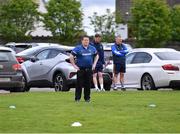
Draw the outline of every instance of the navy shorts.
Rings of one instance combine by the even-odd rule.
[[[121,73],[125,73],[126,71],[126,64],[114,64],[114,73],[116,74]]]
[[[101,66],[96,66],[95,70],[93,70],[93,73],[103,72],[103,65]]]

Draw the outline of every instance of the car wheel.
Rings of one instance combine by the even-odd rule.
[[[61,91],[69,91],[69,89],[67,85],[66,78],[63,76],[65,75],[63,75],[59,73],[60,74],[56,74],[54,78],[54,87],[56,92]]]
[[[30,87],[28,86],[26,77],[23,75],[23,77],[24,87],[23,87],[25,92],[29,92],[30,91]]]
[[[149,74],[144,74],[141,80],[141,89],[144,90],[156,90],[157,88],[155,86],[154,82],[152,78]]]
[[[110,91],[111,87],[111,84],[105,84],[104,87],[105,91]]]
[[[25,88],[25,77],[23,75],[22,80],[22,84],[23,86],[22,87],[18,87],[10,89],[10,92],[25,92],[26,91]]]

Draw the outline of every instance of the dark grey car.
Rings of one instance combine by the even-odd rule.
[[[21,66],[17,61],[15,57],[10,49],[5,47],[0,47],[0,89],[10,90],[11,92],[22,91],[24,90],[24,82],[22,74]]]

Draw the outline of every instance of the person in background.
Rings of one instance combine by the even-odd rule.
[[[92,70],[94,70],[96,66],[98,59],[97,51],[93,46],[89,45],[89,37],[87,36],[83,36],[81,40],[81,44],[75,47],[72,51],[70,55],[70,61],[75,69],[77,70],[77,80],[75,94],[75,101],[78,102],[80,101],[82,92],[82,87],[84,87],[84,99],[86,102],[90,102],[90,92],[92,76]],[[75,64],[75,62],[74,58],[76,57],[77,62]]]
[[[114,74],[113,78],[114,86],[114,90],[117,90],[118,75],[120,72],[120,77],[121,89],[124,90],[125,90],[124,83],[124,74],[126,71],[126,55],[128,52],[127,48],[126,47],[122,42],[122,40],[121,36],[116,36],[115,40],[115,44],[111,46],[113,47],[111,47],[113,58],[113,66],[114,64],[113,70],[114,68],[113,72]]]
[[[99,58],[94,71],[93,72],[93,81],[96,91],[106,91],[104,90],[103,81],[103,72],[102,74],[103,70],[103,66],[105,63],[104,56],[104,52],[103,45],[101,43],[101,35],[99,34],[95,34],[95,36],[94,40],[91,45],[95,47],[99,56]],[[100,88],[99,90],[98,86],[98,81],[99,80]],[[98,79],[97,81],[97,76],[98,78]]]

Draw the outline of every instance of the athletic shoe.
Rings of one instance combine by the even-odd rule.
[[[123,85],[121,88],[122,91],[126,91],[126,89]]]
[[[104,91],[106,90],[103,88],[99,90]]]
[[[96,88],[94,89],[98,92],[102,91],[98,88]]]
[[[90,101],[90,99],[84,101],[87,102],[89,103]]]
[[[117,91],[118,90],[116,85],[115,87],[114,85],[113,90]]]

